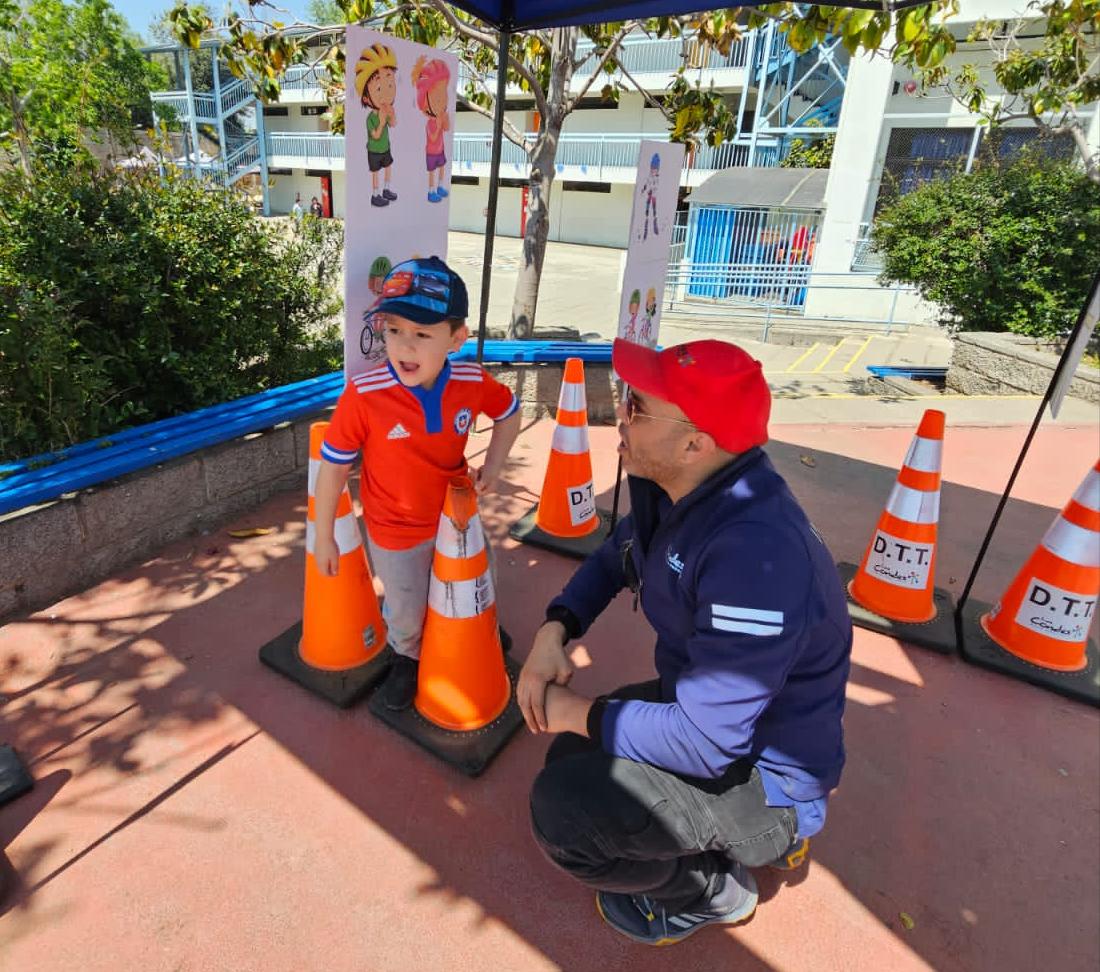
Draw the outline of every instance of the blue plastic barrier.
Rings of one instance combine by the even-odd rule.
[[[0,515],[54,498],[211,446],[320,411],[335,402],[343,387],[343,372],[334,372],[165,420],[161,420],[59,450],[0,465]],[[564,362],[568,357],[579,357],[587,363],[611,363],[611,345],[574,342],[526,342],[486,341],[484,363]],[[467,341],[452,360],[476,361],[476,341]]]

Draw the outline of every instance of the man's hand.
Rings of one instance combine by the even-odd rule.
[[[337,576],[339,563],[339,550],[334,538],[317,536],[315,540],[314,558],[321,576]]]
[[[546,709],[547,686],[553,683],[560,686],[566,686],[573,675],[574,667],[565,652],[566,629],[559,621],[548,621],[537,632],[530,652],[522,668],[517,685],[517,701],[529,729],[533,733],[549,730]]]

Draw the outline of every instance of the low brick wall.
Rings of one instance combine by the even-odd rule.
[[[308,465],[309,425],[329,417],[331,409],[259,432],[105,483],[0,517],[0,619],[34,611],[74,592],[88,588],[125,567],[153,555],[165,545],[190,534],[216,529],[283,490],[304,490]],[[493,374],[518,393],[526,417],[537,417],[554,413],[560,388],[562,365],[493,366]],[[595,425],[615,420],[609,365],[586,367],[586,381],[591,420]]]
[[[1027,393],[1042,395],[1048,386],[1057,365],[1059,354],[1035,339],[1001,333],[978,332],[958,334],[946,379],[947,389],[962,394],[1012,394]],[[1069,390],[1071,396],[1093,403],[1100,403],[1100,372],[1082,363]]]

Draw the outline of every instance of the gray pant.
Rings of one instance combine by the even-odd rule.
[[[592,888],[614,892],[645,893],[674,911],[704,908],[733,859],[749,867],[759,867],[780,858],[797,841],[797,814],[792,807],[768,807],[758,770],[749,763],[737,763],[722,781],[691,779],[642,763],[611,756],[584,737],[564,732],[550,745],[545,766],[533,782],[530,803],[534,836],[551,863]],[[611,697],[661,701],[659,680],[620,688]]]
[[[410,548],[396,551],[379,547],[368,537],[370,557],[374,573],[385,585],[382,613],[388,629],[388,641],[396,653],[415,659],[419,658],[423,625],[425,616],[435,543],[433,538]]]
[[[382,611],[388,630],[388,641],[396,653],[419,660],[423,626],[426,612],[432,565],[435,549],[435,539],[430,539],[410,548],[395,550],[378,547],[368,535],[368,544],[373,573],[382,581],[384,588]],[[490,571],[493,572],[495,558],[491,547],[486,541],[486,550]]]

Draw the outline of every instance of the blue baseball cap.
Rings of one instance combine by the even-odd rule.
[[[467,290],[463,280],[437,256],[404,261],[393,267],[383,280],[381,301],[375,310],[376,313],[388,313],[425,325],[437,324],[450,319],[466,320],[469,311]]]

